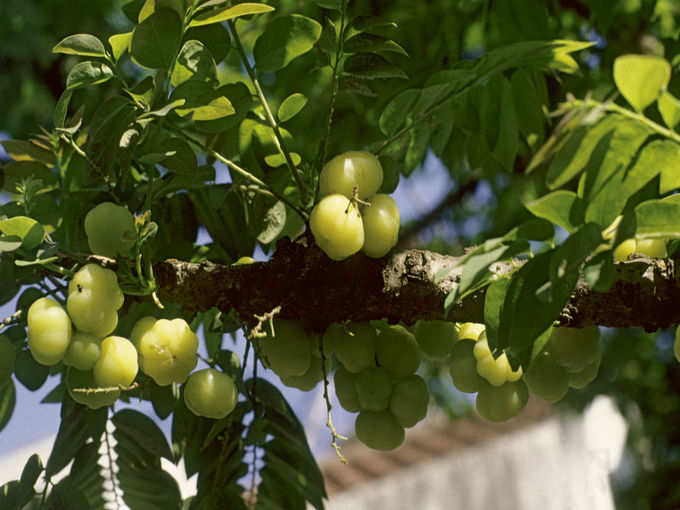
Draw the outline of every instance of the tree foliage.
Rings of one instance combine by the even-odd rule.
[[[517,379],[544,352],[553,326],[641,326],[649,330],[680,323],[671,303],[678,293],[675,266],[680,231],[677,169],[680,163],[680,91],[674,78],[678,48],[677,6],[669,0],[556,2],[459,0],[419,3],[333,0],[240,2],[225,0],[134,0],[124,2],[115,24],[87,32],[85,23],[49,42],[65,71],[49,122],[40,117],[41,133],[0,142],[10,159],[2,165],[2,190],[8,197],[0,211],[0,303],[16,300],[16,311],[3,322],[1,333],[9,362],[0,366],[0,429],[11,423],[17,381],[32,391],[56,383],[45,401],[61,403],[61,424],[49,459],[30,458],[20,478],[0,487],[2,508],[105,507],[105,495],[134,508],[322,508],[326,490],[301,424],[277,387],[258,376],[256,358],[271,366],[260,342],[280,318],[300,321],[308,333],[329,408],[329,426],[336,446],[327,385],[332,366],[320,336],[332,322],[367,321],[386,338],[390,323],[435,319],[485,323],[490,363],[503,359]],[[115,389],[124,401],[149,400],[158,418],[173,417],[170,445],[151,418],[133,409],[90,409],[73,401],[69,369],[61,361],[48,367],[35,361],[27,344],[27,311],[43,295],[65,303],[75,272],[89,262],[115,271],[125,298],[114,334],[130,338],[138,318],[184,318],[195,331],[202,327],[205,361],[233,379],[241,397],[233,412],[217,420],[195,416],[183,401],[181,380],[165,387],[141,372],[133,384]],[[388,194],[435,155],[456,186],[426,221],[444,215],[458,238],[428,241],[445,254],[412,249],[426,223],[404,224],[401,245],[389,256],[375,259],[359,254],[335,263],[316,246],[306,226],[319,194],[319,172],[336,153],[361,149],[378,155],[385,175],[378,192]],[[577,400],[612,387],[622,402],[633,402],[659,419],[642,420],[634,438],[656,437],[663,480],[677,472],[669,417],[679,415],[677,374],[640,341],[618,356],[615,339],[605,339],[601,376]],[[100,253],[88,239],[86,215],[105,201],[134,212],[134,233],[121,233],[111,253]],[[680,498],[658,481],[627,488],[642,501],[654,501],[653,508],[672,508]],[[198,494],[183,502],[176,481],[163,470],[160,461],[183,462],[188,476],[198,473]],[[423,363],[435,401],[444,406],[441,361]],[[242,328],[245,334],[246,357],[239,365],[222,338]],[[6,127],[23,136],[22,101],[13,109]],[[505,388],[526,402],[526,388],[514,379]],[[638,256],[620,258],[618,249],[632,239]],[[251,263],[256,246],[271,257],[267,263]],[[14,44],[8,58],[17,65],[25,48]],[[21,75],[11,79],[33,86],[44,78]],[[614,387],[611,378],[620,371],[624,382]],[[67,475],[55,484],[51,479],[65,468]],[[38,47],[30,55],[50,61]],[[44,478],[44,492],[36,493],[38,478]],[[39,21],[24,12],[17,19]],[[196,243],[203,230],[211,239]],[[484,380],[479,393],[491,395]]]

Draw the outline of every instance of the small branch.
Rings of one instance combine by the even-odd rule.
[[[327,415],[327,422],[326,424],[330,431],[331,435],[331,443],[338,457],[343,464],[347,464],[348,463],[341,451],[341,449],[337,442],[338,439],[343,440],[347,440],[347,438],[339,434],[333,425],[331,413],[332,406],[328,392],[328,376],[326,368],[326,358],[323,346],[323,336],[319,335],[319,349],[321,356],[321,362],[323,377],[323,397],[326,403]]]
[[[286,147],[277,122],[272,113],[265,95],[261,87],[253,68],[250,63],[241,42],[233,21],[229,21],[227,26],[234,41],[242,62],[254,86],[259,99],[265,111],[268,121],[274,132],[275,136],[274,141],[280,153],[284,156],[287,165],[294,179],[302,197],[304,197],[306,189],[297,171],[297,169],[291,157],[290,153]]]

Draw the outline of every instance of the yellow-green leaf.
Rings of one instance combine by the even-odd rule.
[[[658,98],[669,82],[671,74],[671,66],[664,58],[648,55],[624,55],[617,58],[614,63],[614,80],[618,89],[635,110],[642,111]]]
[[[657,106],[665,124],[673,130],[680,120],[680,100],[665,90],[658,99]]]
[[[217,23],[248,15],[266,13],[275,10],[274,7],[265,4],[255,3],[242,3],[234,6],[203,12],[195,16],[189,24],[189,27],[193,27]]]

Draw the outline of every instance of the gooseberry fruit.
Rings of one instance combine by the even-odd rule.
[[[569,383],[569,387],[577,389],[582,389],[592,382],[597,376],[602,358],[599,359],[587,365],[581,370],[578,372],[568,373]]]
[[[103,202],[89,211],[85,218],[84,225],[90,249],[94,254],[111,257],[128,254],[135,242],[136,232],[133,215],[125,207],[117,205],[111,202]]]
[[[392,450],[400,446],[403,442],[405,437],[404,428],[400,426],[395,417],[387,410],[381,411],[361,411],[358,415],[355,422],[355,432],[358,439],[368,447],[378,450]]]
[[[183,383],[191,371],[196,367],[197,361],[198,338],[186,322],[181,317],[172,320],[164,319],[156,320],[152,317],[144,317],[136,323],[132,333],[132,339],[138,350],[141,370],[152,378],[158,385],[163,386],[173,383]]]
[[[372,367],[363,370],[354,376],[354,384],[359,402],[359,406],[361,410],[379,411],[387,408],[389,404],[392,390],[392,380],[387,370],[381,367]]]
[[[195,415],[215,419],[225,418],[236,407],[238,394],[236,386],[231,377],[213,368],[208,368],[191,373],[184,386],[184,401],[188,409]]]
[[[330,325],[324,334],[323,339],[324,346],[334,353],[339,362],[350,372],[357,373],[364,369],[375,366],[375,347],[377,339],[377,332],[366,320],[345,325],[335,323]]]
[[[95,364],[93,369],[94,381],[98,386],[108,388],[106,387],[128,386],[132,383],[136,376],[138,371],[138,354],[133,344],[128,339],[117,336],[110,336],[103,339],[101,343],[101,353],[99,358]]]
[[[481,334],[481,333],[485,331],[485,325],[480,323],[468,322],[461,324],[458,332],[458,336],[459,340],[466,339],[477,340]]]
[[[477,373],[477,361],[473,354],[475,343],[472,339],[466,338],[456,343],[453,347],[449,364],[449,370],[454,385],[459,391],[467,393],[475,393],[487,382]]]
[[[379,365],[385,368],[395,377],[400,378],[405,377],[415,372],[420,364],[420,353],[417,342],[413,334],[401,325],[392,325],[382,330],[378,336],[376,342],[376,357]]]
[[[390,401],[389,410],[395,417],[397,421],[402,427],[407,428],[411,427],[426,417],[429,399],[429,395],[425,381],[418,374],[413,374],[403,379],[399,380],[393,387]]]
[[[302,391],[310,391],[316,387],[319,382],[323,380],[324,374],[324,369],[321,358],[313,357],[311,359],[309,368],[303,375],[299,376],[281,377],[283,384],[287,386],[296,388]],[[325,361],[325,373],[329,374],[331,367],[331,360],[327,358]]]
[[[339,194],[333,194],[327,196],[314,206],[310,218],[310,227],[316,243],[326,254],[330,258],[337,261],[342,260],[358,252],[364,244],[364,229],[360,213],[356,204],[351,204],[348,198]]]
[[[583,328],[554,327],[552,331],[548,346],[556,361],[567,369],[568,371],[575,372],[579,371],[600,357],[599,330],[597,326],[590,326]]]
[[[94,366],[100,355],[101,350],[100,345],[100,340],[92,334],[77,331],[72,335],[72,339],[68,349],[65,354],[64,359],[64,363],[77,369],[84,371],[91,370]]]
[[[69,283],[67,305],[68,312],[77,330],[93,334],[100,338],[107,336],[114,330],[118,322],[117,310],[123,305],[124,296],[119,286],[115,272],[101,267],[95,264],[87,264],[78,271]]]
[[[360,410],[360,407],[357,392],[354,383],[356,375],[348,371],[343,365],[339,365],[335,371],[334,380],[335,393],[342,407],[349,412],[356,412]]]
[[[613,251],[613,257],[615,261],[626,261],[630,255],[636,252],[637,244],[635,238],[629,238],[620,243]]]
[[[34,359],[40,364],[49,366],[54,365],[61,361],[64,357],[72,338],[72,329],[71,320],[66,312],[58,302],[48,297],[42,297],[33,302],[28,311],[27,319],[28,327],[28,347]]]
[[[508,382],[501,386],[497,387],[487,384],[483,385],[477,394],[475,403],[476,409],[479,415],[488,421],[499,422],[505,421],[517,415],[524,407],[528,400],[528,391],[525,383],[521,380],[514,382]]]
[[[105,391],[96,384],[91,370],[83,371],[77,369],[73,367],[69,367],[67,371],[66,382],[68,393],[75,402],[85,405],[91,409],[97,409],[101,407],[109,406],[116,402],[120,395],[120,389],[109,389]],[[98,390],[96,391],[77,391],[79,390]]]
[[[362,250],[368,257],[379,258],[384,256],[397,244],[400,222],[400,217],[398,208],[396,202],[389,196],[385,194],[378,194],[370,199],[370,206],[367,206],[362,209],[362,218],[364,233],[364,242]]]
[[[428,321],[420,320],[416,322],[414,330],[415,337],[422,352],[429,358],[435,360],[443,360],[448,357],[455,344],[458,340],[458,333],[455,324],[451,322],[438,320]]]
[[[358,187],[359,199],[365,199],[375,195],[382,184],[383,178],[383,169],[377,157],[371,153],[358,151],[349,151],[336,156],[326,163],[320,172],[319,189],[321,196],[331,195],[336,193],[341,194],[348,198],[352,197],[354,188]]]
[[[640,254],[648,256],[648,257],[663,258],[667,257],[666,243],[664,239],[646,239],[637,241],[636,252]]]
[[[309,369],[311,361],[312,342],[310,336],[298,321],[277,319],[274,323],[275,336],[271,337],[271,333],[266,326],[267,336],[259,339],[259,345],[267,365],[281,377],[302,376]]]
[[[531,362],[525,375],[525,381],[531,393],[549,402],[553,403],[558,401],[564,397],[568,391],[570,378],[565,368],[556,361],[549,350],[544,350],[537,355]]]

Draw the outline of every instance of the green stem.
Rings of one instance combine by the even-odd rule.
[[[283,156],[300,192],[304,199],[306,189],[297,171],[297,169],[286,146],[277,123],[272,113],[267,100],[261,87],[253,68],[250,64],[240,39],[237,32],[233,21],[229,21],[228,26],[233,39],[242,62],[254,86],[259,99],[265,111],[268,121],[274,132],[275,136],[274,140],[278,150]]]
[[[326,129],[322,143],[322,147],[317,162],[317,168],[324,164],[326,158],[332,125],[337,95],[339,87],[339,83],[338,70],[344,49],[344,35],[345,27],[346,1],[342,0],[341,21],[338,45],[336,51],[335,59],[332,68],[332,87],[326,126]],[[317,185],[315,191],[315,203],[318,199],[319,189],[319,183],[317,180]]]

